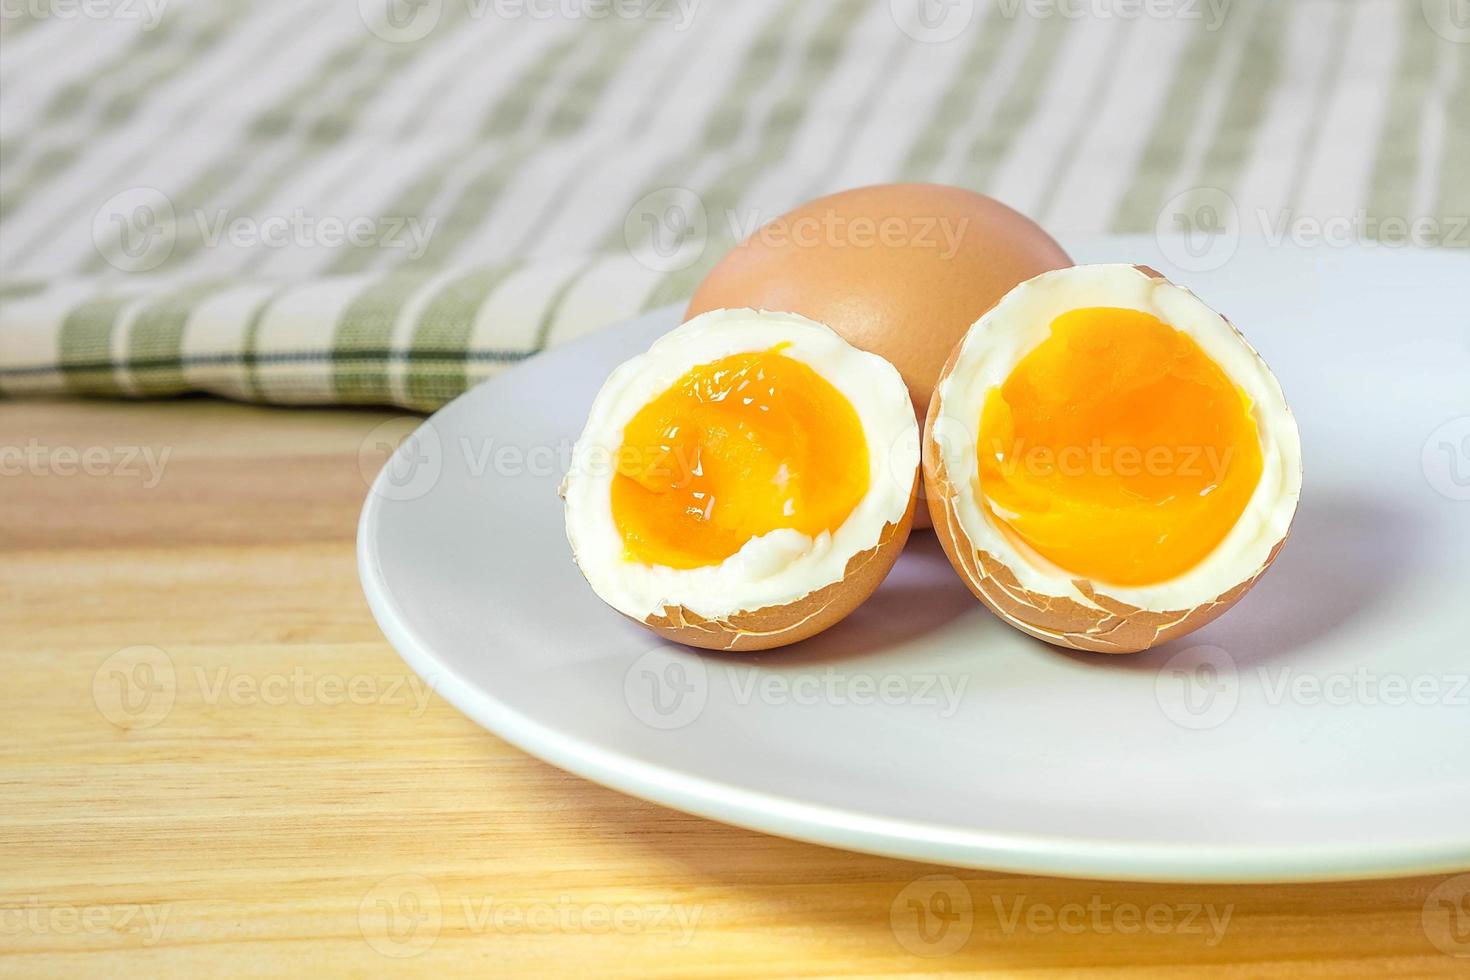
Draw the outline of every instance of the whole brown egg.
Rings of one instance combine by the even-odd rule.
[[[871,185],[818,198],[763,225],[722,259],[699,285],[685,314],[685,320],[715,308],[750,308],[798,313],[829,326],[852,345],[884,357],[896,367],[908,387],[921,424],[935,384],[953,348],[972,324],[1014,286],[1041,273],[1073,265],[1064,250],[1032,220],[998,201],[963,188],[923,183]]]

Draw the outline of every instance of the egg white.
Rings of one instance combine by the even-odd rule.
[[[597,595],[620,612],[640,620],[663,613],[665,606],[680,606],[711,620],[793,602],[842,579],[849,559],[878,545],[884,526],[901,520],[909,503],[919,462],[919,434],[907,388],[896,369],[888,361],[850,346],[828,327],[796,314],[738,309],[702,313],[658,340],[649,350],[617,367],[597,395],[563,483],[568,538],[578,564]],[[695,367],[734,354],[764,351],[785,342],[781,354],[806,364],[847,398],[859,418],[869,449],[869,490],[837,530],[812,537],[791,529],[777,530],[753,539],[722,563],[687,570],[629,560],[611,508],[611,486],[624,429],[636,413]]]
[[[977,551],[991,553],[1014,573],[1023,589],[1046,596],[1064,597],[1098,609],[1098,603],[1078,589],[1075,580],[1086,578],[1062,570],[1011,535],[1003,533],[979,498],[976,431],[987,392],[1004,382],[1020,359],[1049,337],[1052,322],[1065,312],[1088,307],[1118,307],[1146,312],[1194,339],[1251,401],[1260,441],[1262,468],[1260,479],[1236,525],[1204,560],[1176,578],[1143,586],[1127,586],[1091,580],[1095,592],[1147,611],[1185,610],[1210,600],[1256,575],[1287,532],[1302,489],[1300,435],[1275,376],[1235,328],[1185,288],[1151,277],[1130,264],[1081,266],[1048,272],[1017,286],[968,331],[952,369],[940,388],[933,434],[956,494],[952,502],[959,524]]]

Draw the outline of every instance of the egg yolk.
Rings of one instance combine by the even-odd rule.
[[[782,353],[784,344],[765,351],[732,355],[695,367],[637,413],[625,427],[611,490],[612,512],[630,560],[685,569],[718,564],[740,550],[750,539],[788,527],[812,537],[839,527],[866,494],[869,482],[869,455],[862,425],[850,401],[812,368]]]
[[[1073,575],[1113,584],[1137,586],[1166,581],[1191,569],[1216,548],[1238,521],[1254,491],[1262,471],[1261,449],[1250,400],[1192,338],[1140,310],[1088,307],[1066,313],[1052,322],[1050,336],[1020,360],[1006,380],[987,394],[978,428],[979,490],[994,519],[1044,557]]]

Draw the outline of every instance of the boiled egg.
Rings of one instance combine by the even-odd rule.
[[[613,371],[595,399],[562,488],[567,536],[576,562],[595,593],[611,607],[672,640],[704,648],[739,651],[776,647],[811,636],[843,618],[875,590],[899,555],[911,527],[919,478],[919,431],[902,377],[888,361],[853,347],[826,326],[793,313],[732,309],[707,312],[683,324]]]
[[[1302,487],[1299,431],[1274,374],[1233,325],[1188,291],[1149,269],[1130,265],[1090,265],[1047,272],[1018,285],[971,327],[952,353],[929,404],[924,437],[924,472],[931,518],[947,556],[973,593],[1002,619],[1032,636],[1063,647],[1110,653],[1135,652],[1187,634],[1221,615],[1259,580],[1286,540]]]

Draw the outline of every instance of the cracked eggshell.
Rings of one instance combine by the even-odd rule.
[[[685,645],[728,652],[758,651],[788,645],[820,633],[847,616],[872,594],[886,577],[899,556],[911,531],[918,481],[917,471],[908,507],[900,521],[883,525],[877,545],[848,559],[840,579],[796,601],[782,605],[735,613],[718,619],[705,618],[681,606],[665,606],[662,612],[638,621],[667,638]]]
[[[1145,266],[1094,265],[1047,273],[1021,284],[976,322],[950,355],[931,400],[923,434],[923,469],[929,509],[935,532],[950,561],[975,596],[1007,623],[1034,637],[1071,650],[1121,654],[1141,651],[1195,631],[1223,614],[1251,588],[1277,556],[1288,535],[1300,495],[1302,474],[1299,432],[1276,377],[1234,326],[1188,291]],[[1017,362],[1048,334],[1051,321],[1064,312],[1093,305],[1140,309],[1189,334],[1251,399],[1262,444],[1263,474],[1243,514],[1221,544],[1193,569],[1169,581],[1147,586],[1122,587],[1071,576],[998,529],[976,498],[975,430],[984,393],[1004,379]]]
[[[918,426],[902,379],[891,363],[850,345],[824,325],[795,314],[737,309],[712,311],[688,321],[613,372],[595,400],[562,488],[568,539],[579,568],[597,595],[620,613],[678,643],[715,650],[754,651],[782,646],[810,637],[843,619],[877,588],[898,558],[912,526],[920,483]],[[621,445],[623,429],[634,414],[693,367],[733,354],[770,349],[780,342],[783,354],[804,362],[841,392],[855,409],[869,447],[869,489],[840,527],[812,538],[791,529],[777,530],[753,539],[719,565],[685,569],[648,565],[629,559],[611,511],[612,461]]]

